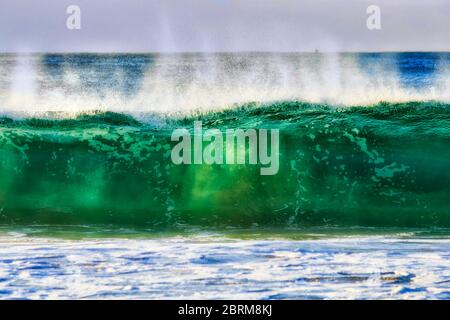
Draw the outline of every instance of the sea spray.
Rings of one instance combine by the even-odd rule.
[[[450,102],[448,84],[450,77],[450,53],[362,53],[358,54],[344,53],[326,54],[272,53],[187,54],[78,54],[0,55],[0,114],[11,114],[16,116],[33,117],[51,112],[59,112],[72,117],[78,113],[98,110],[129,114],[137,118],[150,113],[162,115],[187,115],[231,109],[235,106],[253,102],[265,103],[294,100],[342,106],[368,105],[380,102],[436,101]]]

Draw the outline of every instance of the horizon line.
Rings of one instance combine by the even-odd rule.
[[[263,54],[334,54],[357,53],[430,53],[450,53],[450,50],[397,50],[399,51],[391,50],[366,50],[358,51],[354,50],[342,51],[319,51],[321,50],[313,51],[266,51],[248,50],[226,51],[101,51],[88,50],[84,51],[0,51],[0,55],[35,54],[156,54],[154,55],[163,54],[239,54],[250,54],[254,53]]]

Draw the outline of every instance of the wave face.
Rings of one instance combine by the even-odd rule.
[[[0,55],[0,177],[0,222],[6,224],[108,224],[158,227],[171,227],[184,224],[211,226],[309,226],[338,225],[347,226],[450,227],[450,209],[448,203],[450,184],[448,165],[449,153],[450,53],[285,54],[243,53],[239,54],[74,54]],[[182,127],[192,128],[194,120],[202,120],[205,128],[267,128],[280,130],[280,172],[274,176],[261,176],[259,166],[174,166],[170,160],[172,130]]]
[[[339,108],[327,105],[289,101],[276,103],[244,105],[227,111],[206,113],[187,117],[170,117],[153,115],[152,122],[139,121],[129,115],[108,112],[82,115],[70,119],[4,118],[0,119],[0,221],[5,224],[102,224],[133,225],[161,228],[187,224],[203,226],[321,226],[450,227],[450,210],[448,199],[450,192],[450,172],[447,167],[450,156],[450,105],[436,102],[382,103],[372,106]],[[181,127],[192,128],[194,120],[202,120],[204,128],[275,128],[280,130],[280,170],[276,176],[260,176],[259,166],[237,165],[197,165],[175,166],[170,159],[172,129]]]

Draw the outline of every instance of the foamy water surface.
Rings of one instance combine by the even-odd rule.
[[[255,240],[233,239],[210,235],[167,237],[156,239],[103,239],[69,240],[27,237],[23,235],[11,233],[0,237],[0,298],[29,299],[103,299],[116,298],[145,299],[385,299],[450,299],[450,240],[446,238],[415,238],[399,236],[364,236],[309,240]]]

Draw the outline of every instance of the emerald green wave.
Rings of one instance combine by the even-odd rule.
[[[183,225],[208,226],[275,226],[288,227],[311,226],[424,227],[450,227],[450,105],[436,102],[417,102],[345,108],[291,101],[264,105],[250,104],[226,111],[186,117],[147,116],[145,121],[139,121],[127,115],[111,113],[97,113],[64,120],[0,118],[0,224],[104,224],[158,227],[164,228]],[[192,128],[194,120],[202,120],[204,128],[272,128],[280,130],[280,170],[276,176],[260,176],[260,167],[248,165],[173,165],[170,156],[172,147],[171,136],[173,129],[183,127]]]

